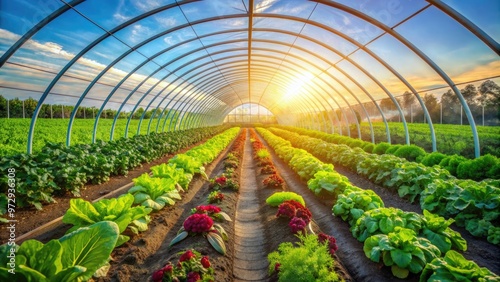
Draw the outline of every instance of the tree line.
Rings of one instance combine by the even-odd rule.
[[[0,118],[31,118],[38,103],[38,101],[30,97],[30,98],[21,101],[19,98],[7,99],[0,94]],[[75,107],[73,106],[58,104],[43,104],[39,113],[38,118],[69,118]],[[79,107],[75,116],[77,118],[84,118],[88,119],[93,118],[98,114],[99,109],[95,107],[83,107]],[[100,118],[113,118],[117,115],[117,110],[106,109],[101,112]],[[141,107],[135,111],[132,118],[135,119],[140,119],[145,110]],[[131,112],[125,112],[121,111],[118,118],[123,119],[128,118]],[[153,109],[145,112],[145,118],[150,118],[155,110]]]
[[[498,125],[500,118],[500,87],[494,82],[490,80],[486,80],[477,87],[472,84],[468,84],[460,91],[469,107],[476,123],[481,123],[484,117],[485,124]],[[442,122],[448,124],[469,124],[458,98],[451,89],[441,95],[440,100],[432,93],[426,93],[422,98],[431,118],[434,123]],[[421,122],[425,121],[423,110],[417,102],[416,96],[407,91],[400,97],[396,98],[404,113],[408,122],[412,118],[410,114],[413,114],[413,119],[417,122]],[[380,101],[379,106],[385,111],[396,110],[393,101],[389,98],[385,98]],[[399,117],[395,115],[389,118],[394,121]]]

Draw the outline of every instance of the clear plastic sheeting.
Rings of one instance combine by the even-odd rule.
[[[480,153],[476,124],[485,124],[484,116],[477,113],[478,109],[492,106],[474,102],[470,93],[477,93],[482,83],[489,87],[500,82],[499,37],[500,2],[490,0],[475,1],[421,0],[415,1],[246,0],[242,1],[224,0],[111,0],[107,1],[91,0],[31,1],[13,0],[2,3],[0,27],[0,94],[7,99],[35,99],[38,103],[33,115],[28,136],[28,153],[33,141],[36,124],[42,105],[58,103],[73,107],[75,114],[80,107],[93,107],[95,126],[99,126],[100,113],[112,111],[114,120],[141,116],[139,124],[149,124],[148,120],[177,116],[175,129],[212,125],[228,122],[264,122],[260,119],[238,117],[234,109],[244,112],[240,105],[251,105],[244,109],[264,111],[265,121],[312,128],[349,135],[351,129],[359,129],[359,122],[382,121],[389,132],[388,121],[403,122],[407,144],[411,143],[406,123],[425,121],[429,126],[434,150],[437,150],[433,125],[451,120],[455,123],[459,111],[461,124],[470,124],[477,157]],[[76,115],[70,114],[66,143],[70,146],[72,125]],[[196,122],[183,120],[197,114]],[[436,104],[442,104],[437,115]],[[160,132],[168,127],[156,127]],[[111,139],[119,137],[110,132]]]

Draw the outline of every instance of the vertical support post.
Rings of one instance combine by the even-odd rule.
[[[64,119],[64,105],[61,105],[61,107],[62,119]]]
[[[413,113],[412,109],[413,107],[414,106],[410,105],[410,111],[411,119],[411,123],[413,123]]]
[[[25,117],[25,102],[23,99],[22,104],[23,116],[23,120]]]
[[[463,125],[463,106],[461,106],[460,115],[460,124]]]
[[[444,123],[443,122],[443,114],[442,105],[442,101],[440,104],[440,124]]]
[[[53,111],[52,104],[50,104],[50,116],[52,120],[53,118]]]
[[[10,119],[10,107],[9,109],[10,106],[9,99],[7,99],[7,118]]]
[[[484,126],[485,125],[484,112],[484,104],[482,107],[482,125]]]

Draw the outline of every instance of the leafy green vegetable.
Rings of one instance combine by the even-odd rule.
[[[348,178],[336,172],[324,171],[319,171],[314,174],[314,178],[309,179],[307,183],[309,189],[313,191],[317,195],[321,193],[324,190],[334,195],[342,194],[345,189],[350,186]]]
[[[423,211],[424,217],[424,222],[423,227],[421,233],[435,245],[439,248],[442,253],[445,253],[451,249],[452,247],[458,250],[463,251],[467,251],[467,244],[459,232],[452,230],[449,226],[455,221],[452,219],[447,220],[442,217],[433,214],[426,210]]]
[[[108,221],[103,221],[77,230],[64,236],[58,240],[51,240],[46,245],[36,240],[30,240],[26,241],[20,246],[14,247],[17,249],[15,266],[16,276],[16,281],[59,282],[62,281],[86,281],[91,278],[94,273],[108,262],[110,255],[116,244],[120,232],[116,223]],[[12,279],[12,274],[9,273],[7,268],[9,261],[8,255],[11,247],[5,244],[0,247],[0,279],[3,281],[8,281]]]
[[[466,259],[460,254],[450,249],[443,258],[436,258],[429,262],[424,268],[420,277],[420,282],[456,281],[500,281],[500,277],[486,268],[481,268],[474,262]]]
[[[153,177],[160,178],[171,178],[177,183],[185,190],[187,190],[188,186],[192,179],[192,174],[186,173],[185,174],[184,169],[176,167],[176,164],[169,164],[163,163],[163,164],[151,167]]]
[[[352,233],[359,241],[363,242],[370,236],[377,234],[387,234],[394,232],[395,228],[400,227],[413,230],[414,232],[418,233],[422,227],[423,219],[419,214],[412,212],[406,212],[396,208],[378,208],[367,211],[357,220],[356,225],[352,226]]]
[[[390,266],[394,276],[404,279],[411,273],[420,273],[427,263],[441,255],[440,250],[425,238],[417,237],[415,231],[405,228],[399,227],[395,227],[394,231],[387,234],[378,234],[367,238],[363,248],[365,255],[373,261],[378,262],[382,259],[385,266]]]
[[[157,178],[151,177],[146,172],[139,177],[134,179],[135,186],[127,191],[135,197],[134,204],[140,204],[148,208],[152,208],[154,210],[161,210],[166,205],[172,205],[175,203],[174,199],[180,201],[181,197],[176,187],[176,180],[169,178]]]
[[[152,209],[141,206],[132,207],[135,198],[130,194],[124,194],[117,198],[107,199],[103,199],[94,203],[91,203],[80,198],[70,200],[70,207],[64,216],[62,221],[65,223],[75,225],[66,233],[70,233],[82,227],[88,226],[101,221],[112,221],[117,224],[121,235],[127,228],[136,233],[147,230],[147,225],[150,221],[149,213]],[[128,236],[120,235],[117,241],[117,247],[130,239]]]
[[[271,206],[276,207],[278,206],[285,201],[290,200],[294,200],[300,203],[305,207],[305,202],[303,198],[299,195],[293,192],[277,192],[272,195],[266,199],[266,203],[270,205]]]
[[[357,219],[361,217],[365,211],[367,211],[379,208],[384,207],[384,204],[380,197],[374,192],[371,190],[363,190],[356,187],[350,187],[345,190],[343,194],[340,194],[335,204],[332,209],[333,214],[336,216],[340,216],[344,221],[348,221],[350,226],[352,226],[356,223]]]

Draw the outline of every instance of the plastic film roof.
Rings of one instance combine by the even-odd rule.
[[[429,89],[448,87],[456,94],[470,122],[476,143],[477,137],[474,120],[456,84],[500,78],[500,2],[493,0],[469,1],[447,0],[380,1],[270,0],[191,0],[183,1],[161,0],[107,0],[41,1],[13,0],[0,3],[0,81],[2,96],[22,98],[33,97],[39,101],[29,134],[32,140],[39,108],[44,103],[63,103],[74,106],[96,106],[100,111],[110,108],[123,112],[133,112],[141,107],[147,110],[161,109],[161,113],[150,118],[162,118],[174,111],[180,114],[184,128],[220,124],[228,113],[241,104],[258,104],[270,110],[282,124],[305,125],[297,117],[307,117],[313,124],[342,122],[333,112],[338,109],[345,118],[354,115],[354,106],[370,124],[374,115],[386,122],[384,114],[376,102],[390,97],[405,123],[404,113],[394,97],[407,91],[416,97],[426,115],[422,94]],[[365,107],[368,103],[374,105],[380,113],[369,113]],[[189,118],[181,113],[195,113],[202,118]],[[433,135],[432,121],[428,120]],[[327,113],[319,118],[317,113]]]

